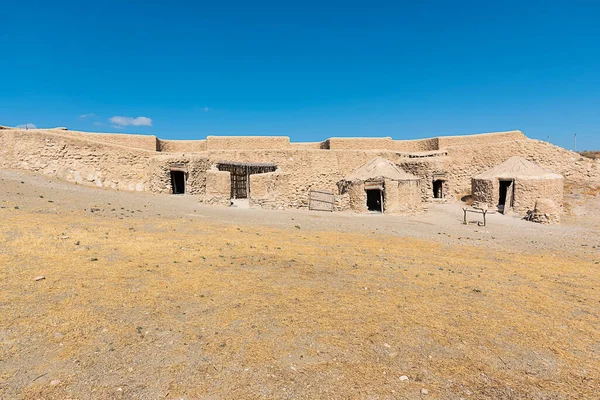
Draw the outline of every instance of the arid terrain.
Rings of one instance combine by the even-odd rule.
[[[433,204],[427,213],[409,217],[247,209],[202,206],[191,196],[173,196],[92,189],[25,172],[0,171],[0,399],[13,399],[598,399],[600,391],[600,202],[597,188],[568,188],[568,212],[561,225],[544,226],[497,214],[488,216],[488,227],[462,223],[461,204]]]

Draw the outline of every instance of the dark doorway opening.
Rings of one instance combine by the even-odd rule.
[[[383,212],[383,194],[382,190],[374,189],[366,190],[367,198],[367,205],[368,211]]]
[[[500,180],[499,183],[499,197],[498,208],[502,211],[506,210],[513,207],[514,184],[513,186],[514,181],[510,180]]]
[[[433,183],[433,192],[434,198],[439,199],[443,198],[443,181],[441,180],[434,180]]]
[[[182,171],[171,171],[171,177],[172,193],[175,194],[184,194],[185,192],[185,173]]]

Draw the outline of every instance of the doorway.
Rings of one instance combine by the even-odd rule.
[[[383,212],[383,191],[379,189],[366,189],[367,199],[367,205],[368,211]]]
[[[433,183],[433,192],[434,198],[438,199],[442,199],[443,197],[443,181],[441,180],[434,180]]]
[[[514,193],[514,189],[513,180],[499,180],[499,198],[498,207],[500,211],[504,212],[508,209],[513,208]]]
[[[250,198],[250,175],[271,172],[275,171],[277,168],[275,164],[269,163],[257,163],[235,162],[219,162],[216,167],[221,171],[226,171],[230,172],[230,180],[231,184],[230,199],[246,199]]]
[[[185,172],[181,171],[171,171],[171,177],[172,193],[175,194],[184,194],[185,192]]]

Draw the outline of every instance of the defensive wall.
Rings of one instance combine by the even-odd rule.
[[[182,169],[186,175],[186,193],[200,196],[204,202],[222,203],[228,192],[227,174],[215,169],[216,164],[222,161],[277,164],[277,171],[249,176],[250,196],[253,202],[267,208],[307,208],[310,190],[326,190],[337,194],[337,183],[374,157],[381,156],[399,165],[408,172],[423,178],[421,186],[423,200],[431,199],[433,179],[443,179],[445,196],[453,198],[470,193],[472,177],[497,165],[514,155],[522,156],[564,176],[568,180],[600,184],[600,161],[584,159],[577,154],[545,142],[529,139],[520,131],[412,140],[394,140],[390,138],[330,138],[322,142],[294,143],[287,137],[229,137],[209,136],[204,140],[163,140],[150,135],[103,134],[60,130],[24,130],[7,128],[0,130],[0,168],[20,169],[34,171],[80,184],[123,190],[161,192],[169,193],[171,187],[170,174],[173,169]],[[336,207],[343,209],[346,200],[336,198]]]

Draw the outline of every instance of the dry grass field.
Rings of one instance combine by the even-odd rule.
[[[567,250],[531,245],[521,250],[491,241],[486,246],[395,236],[364,228],[351,232],[309,229],[301,217],[285,228],[187,215],[158,215],[129,207],[115,206],[115,215],[84,206],[68,207],[62,200],[90,195],[96,202],[102,195],[125,196],[102,191],[39,191],[31,182],[3,182],[0,221],[0,399],[540,399],[597,399],[600,388],[600,268],[597,248],[591,244],[572,246]],[[524,241],[524,233],[515,232],[515,242]],[[535,225],[542,232],[557,232]],[[361,224],[377,219],[358,219]]]

